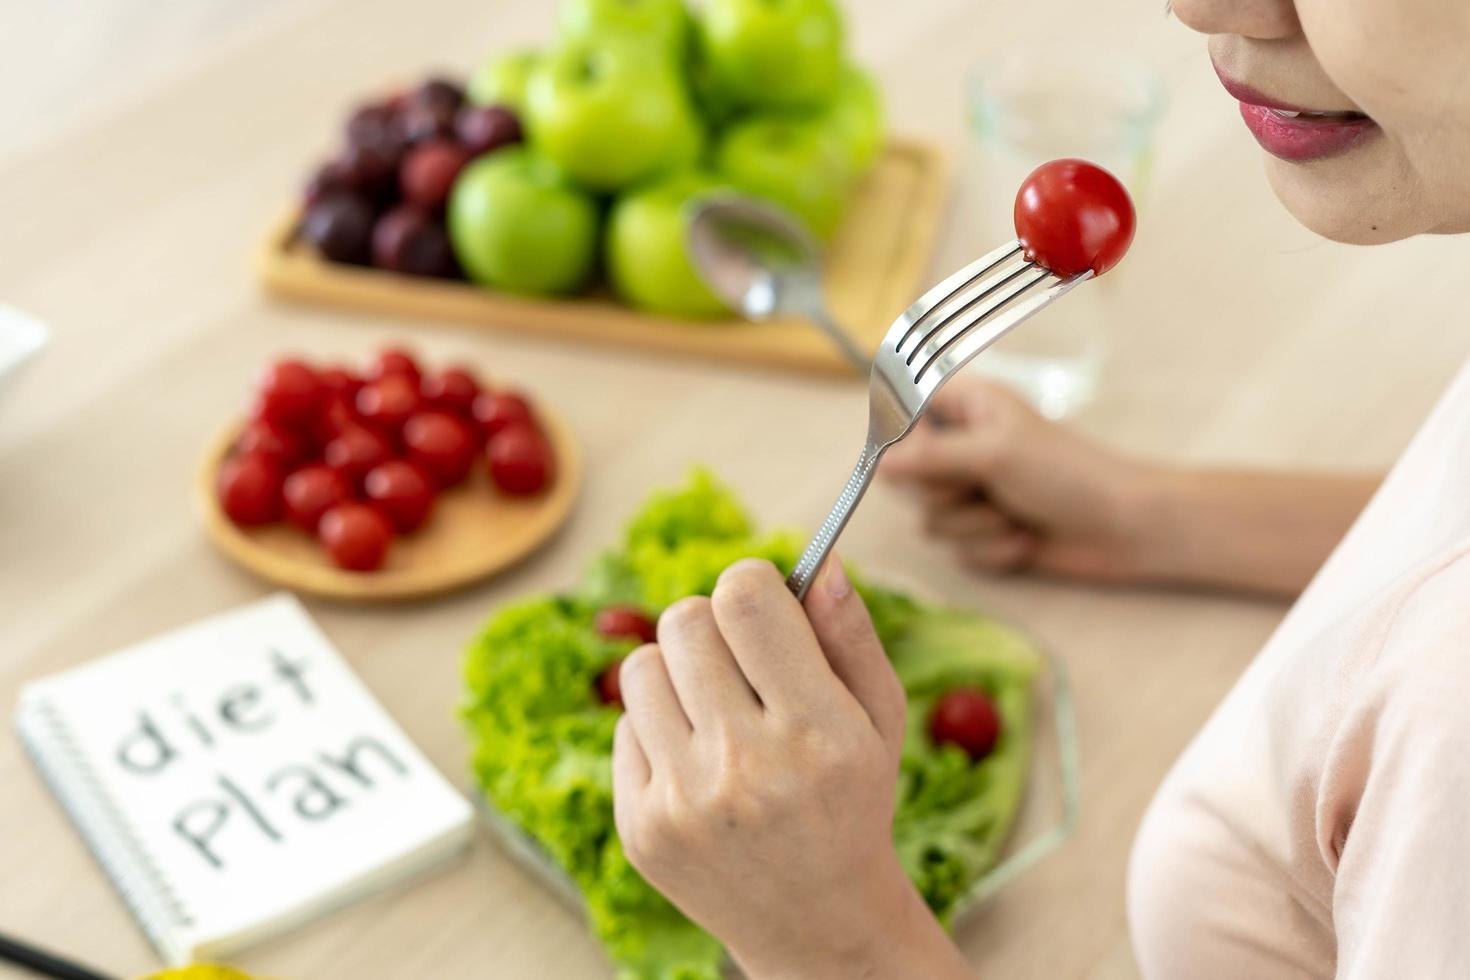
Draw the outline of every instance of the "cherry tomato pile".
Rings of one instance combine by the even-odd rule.
[[[641,610],[631,606],[609,606],[599,610],[594,620],[594,628],[603,638],[635,640],[641,643],[650,643],[656,640],[656,623]],[[620,672],[622,661],[621,657],[604,669],[595,680],[595,688],[598,696],[603,703],[621,708],[623,704],[621,695]]]
[[[1136,218],[1131,200],[1124,186],[1109,172],[1083,160],[1061,159],[1042,164],[1025,179],[1018,193],[1013,213],[1017,235],[1028,259],[1064,278],[1090,269],[1096,277],[1103,274],[1119,262],[1133,239]]]
[[[1001,717],[991,698],[983,691],[976,688],[957,688],[942,695],[936,703],[930,717],[929,729],[931,737],[938,745],[953,744],[964,750],[976,762],[988,755],[994,747],[1001,730]]]
[[[408,351],[391,349],[383,351],[361,375],[341,367],[317,368],[295,358],[270,363],[258,379],[252,410],[218,476],[217,489],[221,508],[239,526],[260,526],[284,519],[318,539],[336,564],[354,572],[380,568],[395,536],[414,533],[430,518],[438,494],[465,481],[480,458],[496,491],[511,496],[535,495],[552,482],[554,452],[528,401],[516,392],[486,389],[469,369],[457,367],[426,374]]]
[[[521,124],[513,111],[502,106],[467,105],[459,83],[434,77],[413,90],[361,106],[347,119],[343,151],[316,170],[306,187],[300,235],[324,257],[335,262],[373,266],[410,275],[458,278],[462,275],[444,225],[443,209],[454,180],[470,159],[522,140]]]

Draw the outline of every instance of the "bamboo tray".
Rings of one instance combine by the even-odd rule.
[[[294,209],[279,221],[259,254],[257,271],[264,288],[273,295],[338,308],[462,322],[493,329],[811,372],[850,374],[852,370],[819,332],[800,321],[681,320],[642,313],[621,304],[605,292],[562,299],[532,298],[494,291],[460,282],[435,281],[326,262],[296,238],[299,212]],[[894,317],[916,298],[930,257],[948,187],[949,161],[938,147],[915,139],[892,140],[868,177],[856,189],[845,220],[830,245],[827,260],[828,298],[833,314],[869,349],[874,349]]]

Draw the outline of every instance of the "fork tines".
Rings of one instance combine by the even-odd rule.
[[[967,350],[974,345],[983,350],[1011,325],[1012,317],[998,318],[1003,311],[1042,305],[1050,299],[1047,288],[1065,281],[1025,258],[1021,245],[1013,240],[945,279],[914,303],[884,341],[904,361],[910,378],[918,384],[940,359],[952,354],[960,361],[974,355]],[[977,333],[977,327],[993,323],[1000,329]],[[1021,303],[1029,293],[1038,303]]]

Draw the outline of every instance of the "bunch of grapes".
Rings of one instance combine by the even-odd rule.
[[[470,160],[522,140],[520,120],[509,107],[469,105],[458,82],[433,77],[415,89],[360,106],[347,118],[342,151],[313,174],[305,190],[305,209],[298,233],[325,257],[335,262],[372,266],[403,274],[448,278],[463,277],[444,225],[444,207],[455,178]]]

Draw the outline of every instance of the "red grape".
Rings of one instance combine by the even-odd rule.
[[[413,104],[434,106],[456,110],[464,103],[464,93],[462,87],[454,81],[440,77],[430,77],[410,95],[410,100]]]
[[[409,458],[419,465],[440,487],[453,486],[464,479],[472,467],[477,446],[468,424],[457,416],[443,411],[432,410],[417,412],[405,422],[402,429],[402,439]]]
[[[351,498],[352,490],[340,472],[324,464],[314,464],[300,468],[286,477],[283,484],[282,493],[287,518],[307,533],[316,534],[322,515],[335,505]]]
[[[486,446],[486,459],[492,481],[504,493],[514,496],[523,496],[538,493],[550,482],[554,466],[551,447],[540,431],[531,424],[517,423],[502,429],[490,438]]]
[[[355,501],[346,501],[331,508],[322,516],[319,528],[319,538],[336,564],[345,569],[355,571],[371,571],[381,566],[393,538],[393,531],[388,519],[371,506]]]
[[[439,219],[429,215],[416,206],[405,204],[388,211],[378,220],[373,233],[373,261],[378,267],[405,274],[446,278],[458,278],[459,268],[447,232]]]
[[[429,211],[437,211],[443,208],[455,179],[469,159],[468,151],[456,143],[440,139],[423,142],[407,153],[399,173],[400,190],[405,200]]]
[[[398,532],[406,534],[418,529],[429,518],[434,502],[434,488],[428,477],[414,464],[406,460],[394,459],[383,462],[368,472],[364,481],[365,497],[388,518]]]
[[[344,193],[350,194],[354,189],[350,174],[345,164],[339,160],[334,160],[323,165],[315,171],[305,187],[303,195],[305,204],[309,207],[331,194]]]
[[[378,200],[391,191],[400,158],[390,148],[374,145],[361,145],[347,148],[339,158],[339,163],[352,189],[368,200]]]
[[[360,106],[349,118],[346,125],[346,143],[352,147],[366,146],[386,151],[389,156],[396,159],[404,147],[404,139],[401,130],[398,110],[388,101]]]
[[[217,482],[217,491],[222,509],[233,522],[242,526],[253,526],[271,523],[279,518],[281,506],[281,469],[273,460],[259,453],[244,453],[229,458],[221,465]]]
[[[595,630],[604,638],[635,639],[645,643],[656,642],[656,623],[638,608],[630,606],[608,606],[597,612],[594,622]]]
[[[522,141],[522,132],[519,120],[513,111],[503,106],[474,106],[466,105],[459,110],[456,117],[455,132],[460,143],[470,155],[477,156]]]
[[[1014,210],[1015,229],[1027,258],[1062,278],[1089,270],[1099,276],[1117,264],[1129,247],[1135,230],[1135,213],[1126,189],[1111,173],[1083,160],[1060,159],[1041,165],[1026,178],[1017,195]]]
[[[372,229],[375,215],[374,207],[356,194],[329,193],[307,209],[303,218],[300,232],[303,239],[314,247],[326,258],[332,261],[350,264],[367,264],[370,257]]]
[[[992,752],[1000,731],[1002,719],[989,696],[981,690],[972,688],[957,688],[946,693],[938,699],[930,719],[930,733],[936,744],[955,744],[967,753],[972,760],[979,760]]]

